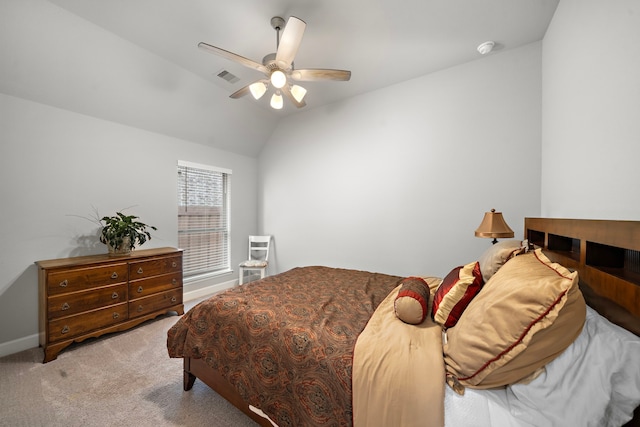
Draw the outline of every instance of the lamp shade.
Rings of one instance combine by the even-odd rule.
[[[275,109],[282,109],[283,107],[283,98],[278,91],[272,95],[272,97],[270,103],[271,107]]]
[[[306,93],[306,89],[298,85],[293,85],[291,88],[291,93],[298,103],[302,102],[303,99]]]
[[[504,219],[501,212],[496,212],[494,208],[490,210],[492,211],[484,213],[484,217],[480,225],[475,232],[475,237],[488,238],[494,238],[494,243],[496,242],[496,238],[510,238],[514,237],[514,232],[507,224]]]
[[[267,89],[266,85],[262,82],[255,82],[249,86],[250,91],[253,97],[257,100],[261,98],[265,93]]]

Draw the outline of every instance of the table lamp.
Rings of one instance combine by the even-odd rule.
[[[513,230],[506,223],[501,212],[496,212],[494,208],[489,212],[485,212],[484,217],[480,225],[475,232],[475,237],[488,238],[493,238],[492,244],[497,243],[497,238],[513,238],[514,234]]]

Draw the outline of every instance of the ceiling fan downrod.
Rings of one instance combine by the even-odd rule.
[[[285,22],[283,18],[278,16],[276,16],[271,18],[271,25],[274,30],[276,30],[276,51],[279,46],[280,40],[280,32],[284,26]]]

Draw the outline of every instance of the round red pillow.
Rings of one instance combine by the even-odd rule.
[[[429,287],[425,280],[419,277],[409,277],[402,280],[402,285],[394,302],[394,310],[397,317],[405,323],[414,324],[419,324],[423,322],[426,316],[430,293]]]

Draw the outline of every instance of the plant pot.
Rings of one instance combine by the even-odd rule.
[[[123,240],[122,244],[119,248],[115,248],[108,244],[107,244],[109,256],[129,256],[131,253],[130,242],[130,238],[128,237],[124,237]]]

